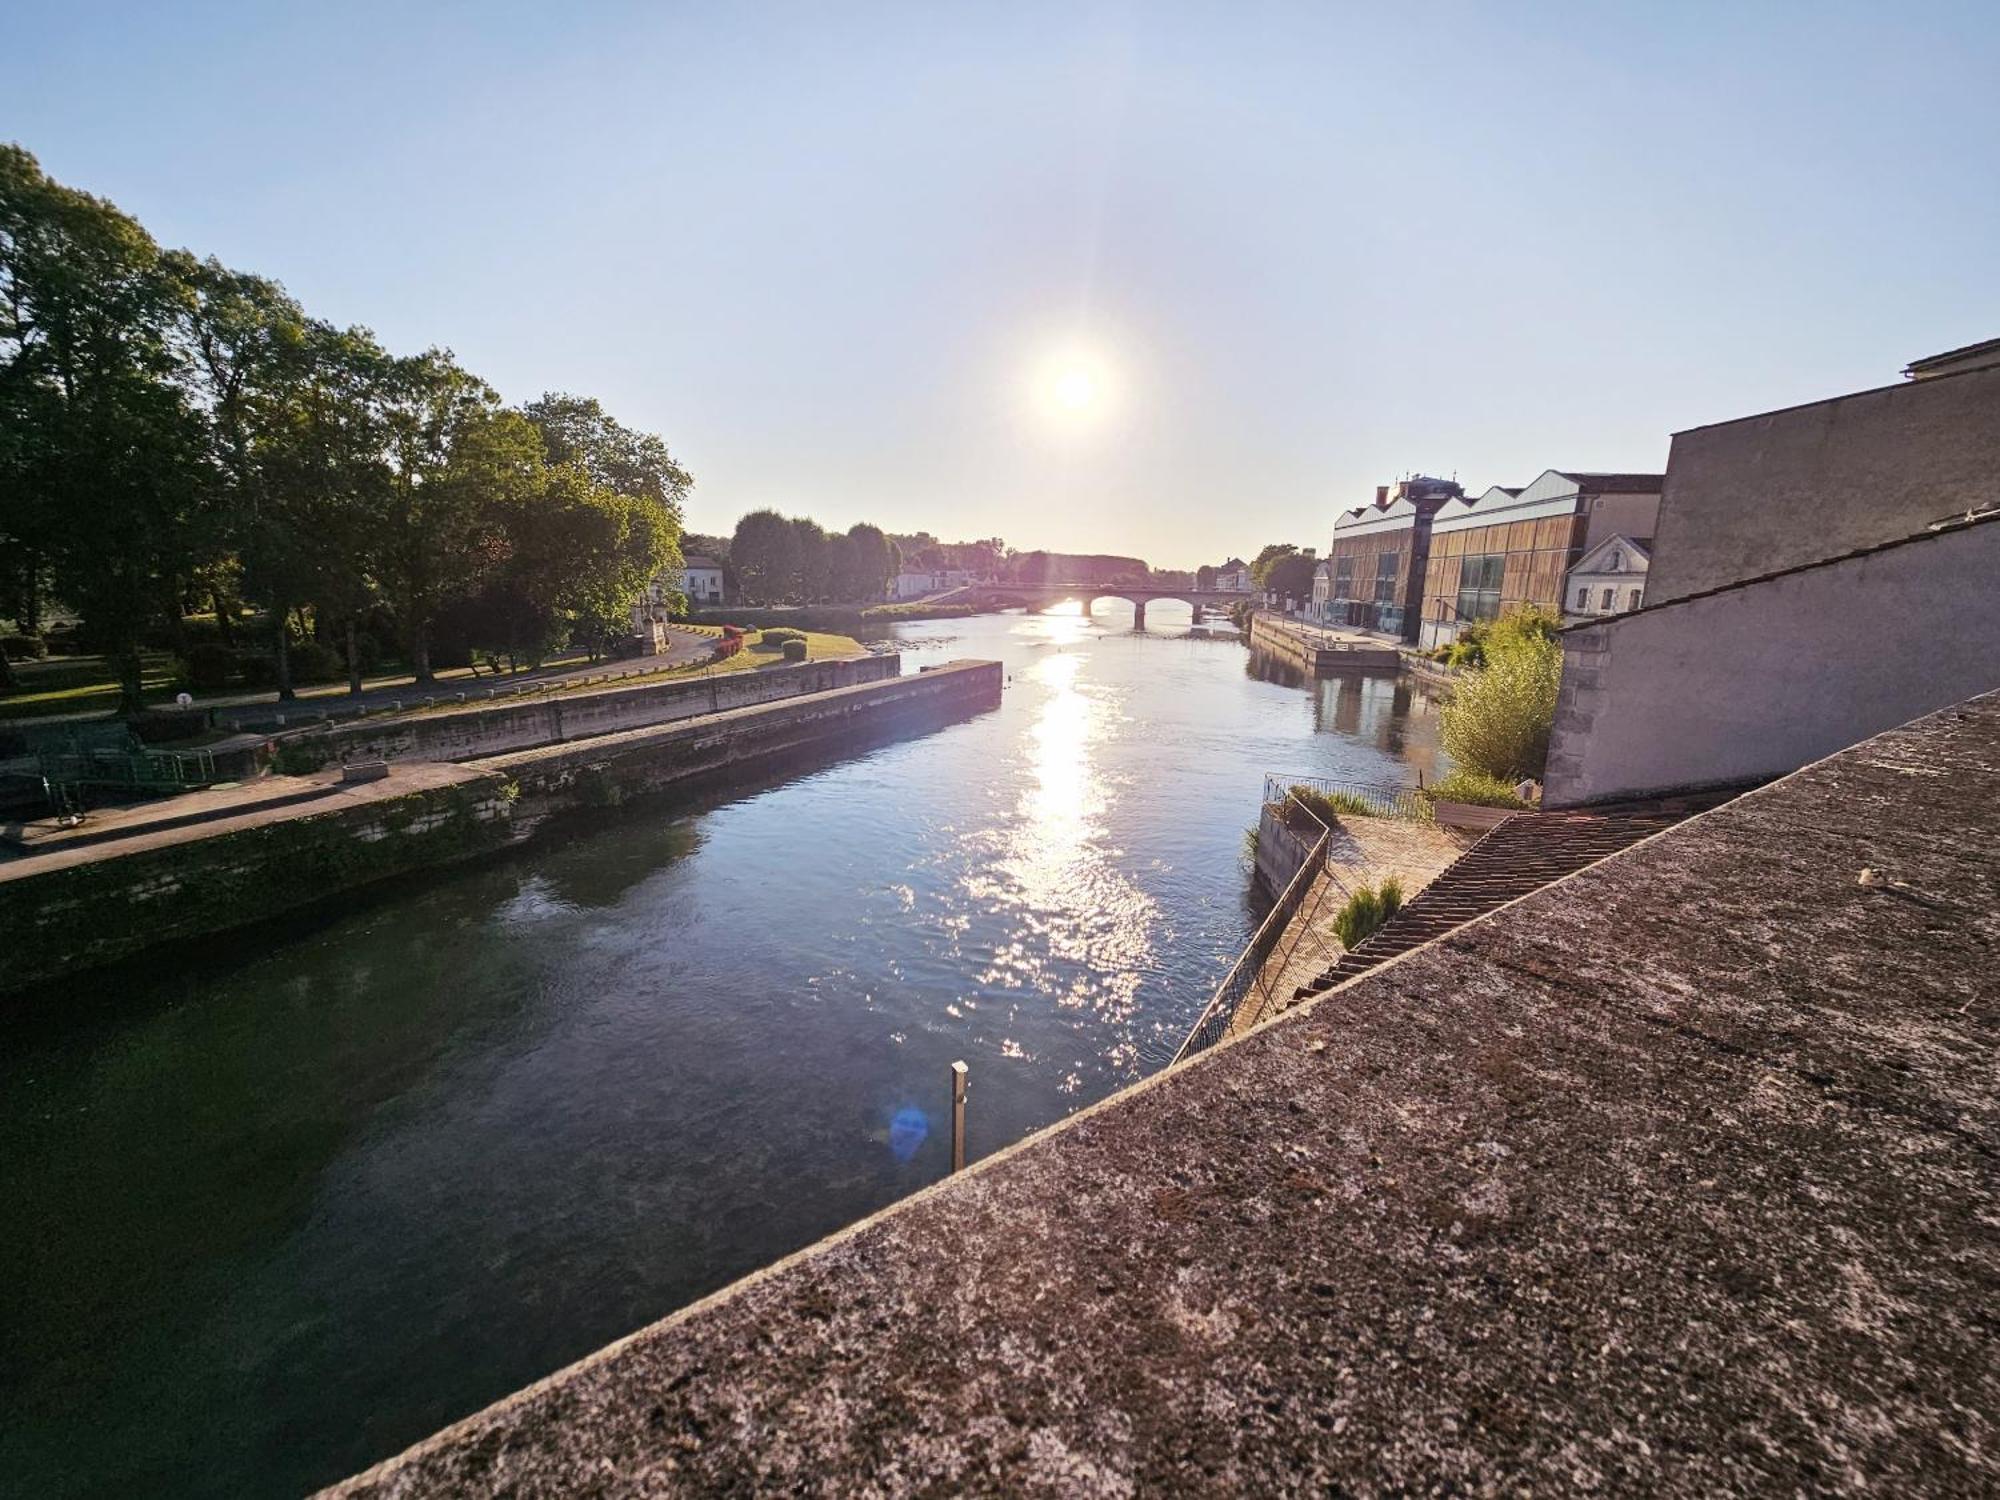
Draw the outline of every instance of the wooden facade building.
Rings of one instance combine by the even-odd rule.
[[[1495,486],[1476,498],[1455,500],[1440,508],[1431,522],[1417,640],[1424,650],[1450,643],[1467,624],[1492,619],[1518,606],[1531,605],[1561,613],[1567,574],[1588,548],[1613,535],[1651,535],[1659,504],[1661,474],[1593,473],[1548,470],[1523,489]]]

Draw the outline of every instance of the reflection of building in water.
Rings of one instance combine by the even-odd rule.
[[[1407,676],[1344,674],[1314,682],[1316,732],[1339,734],[1392,753],[1431,781],[1449,769],[1437,746],[1435,701],[1416,680]]]

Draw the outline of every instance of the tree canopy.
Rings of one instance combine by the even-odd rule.
[[[290,693],[289,648],[296,639],[342,637],[352,686],[359,689],[358,623],[389,620],[421,681],[431,678],[433,633],[449,614],[479,643],[536,655],[562,639],[604,645],[655,576],[678,565],[681,513],[693,481],[659,437],[621,425],[594,398],[553,392],[517,411],[443,349],[393,356],[366,331],[317,321],[275,281],[182,251],[162,251],[136,221],[103,200],[52,181],[25,149],[0,145],[0,607],[34,629],[49,598],[60,599],[119,663],[127,709],[139,707],[140,645],[156,638],[181,648],[190,606],[212,605],[225,642],[243,601],[264,607],[281,695]]]

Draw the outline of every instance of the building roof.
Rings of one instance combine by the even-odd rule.
[[[705,555],[695,554],[684,556],[683,563],[684,567],[689,569],[698,568],[718,569],[723,565],[718,561]]]
[[[1576,482],[1583,491],[1591,493],[1657,493],[1662,489],[1664,474],[1583,471],[1558,468],[1558,473]]]
[[[885,1489],[1035,1493],[1581,1491],[1715,1496],[1841,1490],[1970,1496],[2000,1489],[2000,1366],[1992,1358],[1993,1224],[2000,1215],[2000,1078],[1992,1068],[2000,955],[2000,694],[1987,694],[1812,765],[1525,897],[1078,1115],[483,1412],[354,1483],[353,1495]]]
[[[1569,575],[1592,574],[1601,571],[1597,565],[1599,559],[1612,550],[1619,549],[1631,553],[1641,566],[1623,570],[1632,573],[1646,572],[1650,563],[1651,537],[1635,538],[1619,534],[1607,538],[1587,550],[1568,571]]]
[[[2000,363],[2000,337],[1979,342],[1912,361],[1903,371],[1904,376],[1914,379],[1941,373],[1954,373]]]

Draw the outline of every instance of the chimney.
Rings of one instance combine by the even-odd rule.
[[[1384,507],[1388,503],[1389,485],[1377,485],[1375,503],[1379,507]]]

